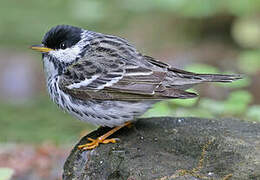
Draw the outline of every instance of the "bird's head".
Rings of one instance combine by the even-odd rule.
[[[38,45],[35,45],[31,46],[31,49],[41,52],[43,56],[43,60],[46,68],[50,68],[46,66],[54,66],[55,70],[61,71],[61,66],[65,66],[70,64],[77,60],[77,59],[81,57],[82,52],[87,43],[86,39],[84,35],[85,35],[87,31],[83,29],[77,27],[66,25],[58,25],[58,26],[51,28],[45,35],[42,41],[42,44]]]
[[[82,47],[81,43],[79,43],[82,39],[82,33],[85,31],[82,29],[77,27],[66,25],[58,25],[58,26],[51,28],[45,35],[42,41],[42,44],[38,45],[35,45],[31,46],[31,49],[41,52],[44,56],[50,56],[54,58],[58,61],[65,62],[63,63],[74,61],[80,53],[82,49]]]

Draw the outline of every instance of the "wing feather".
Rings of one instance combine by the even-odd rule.
[[[68,89],[64,89],[65,92],[76,98],[84,100],[109,100],[124,101],[128,101],[149,100],[160,100],[172,98],[182,98],[180,99],[192,98],[197,97],[197,94],[178,89],[167,89],[163,91],[156,91],[152,94],[148,94],[148,93],[144,94],[144,91],[140,91],[143,93],[138,93],[138,91],[133,92],[129,90],[129,93],[125,92],[119,92],[116,90],[109,91],[109,90],[94,91],[79,89],[75,91],[67,88]]]
[[[90,42],[90,47],[85,55],[75,63],[69,66],[59,78],[59,87],[65,92],[72,96],[80,99],[113,100],[125,100],[129,101],[134,100],[153,99],[157,100],[169,98],[191,98],[196,96],[196,94],[188,92],[168,86],[162,83],[166,80],[168,75],[167,68],[170,68],[167,64],[157,61],[152,58],[143,56],[134,49],[131,45],[118,40],[117,43],[105,44],[106,43],[113,42],[113,39],[105,41],[98,38]],[[115,51],[116,48],[119,51]]]

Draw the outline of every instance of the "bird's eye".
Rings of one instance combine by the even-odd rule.
[[[60,48],[62,49],[66,49],[66,44],[64,42],[60,44]]]

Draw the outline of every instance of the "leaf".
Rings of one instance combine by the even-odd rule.
[[[9,168],[0,168],[0,180],[11,180],[12,177],[14,173],[14,170]]]

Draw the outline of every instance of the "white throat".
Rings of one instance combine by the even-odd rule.
[[[52,79],[56,76],[58,75],[58,69],[56,68],[55,67],[53,62],[49,60],[51,59],[50,58],[49,56],[45,56],[43,59],[43,61],[44,71],[46,76],[46,80],[51,79]]]

